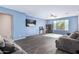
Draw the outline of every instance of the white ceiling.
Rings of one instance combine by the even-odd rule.
[[[33,16],[38,18],[49,19],[54,18],[58,18],[70,16],[79,15],[79,5],[3,5],[3,7],[4,7],[16,10],[27,14],[28,15]],[[55,16],[57,17],[50,17],[51,13],[52,14]]]

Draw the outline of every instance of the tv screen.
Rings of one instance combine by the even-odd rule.
[[[36,20],[26,19],[26,27],[31,27],[36,25]]]

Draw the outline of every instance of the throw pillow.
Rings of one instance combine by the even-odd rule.
[[[72,33],[70,36],[70,38],[77,39],[77,38],[79,35],[78,33]]]

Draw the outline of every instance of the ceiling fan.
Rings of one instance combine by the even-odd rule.
[[[58,17],[56,15],[52,14],[50,14],[50,17]]]

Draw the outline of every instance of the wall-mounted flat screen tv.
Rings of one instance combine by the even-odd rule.
[[[26,19],[26,27],[32,27],[36,25],[36,20]]]

